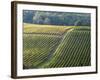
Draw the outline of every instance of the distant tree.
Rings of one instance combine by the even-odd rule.
[[[50,20],[48,17],[46,19],[45,17],[44,24],[50,24]]]
[[[24,10],[23,13],[23,22],[28,23],[32,23],[33,22],[33,18],[32,18],[34,15],[34,11],[29,10],[28,12],[28,10]]]
[[[74,26],[76,26],[80,25],[80,20],[79,19],[75,21],[77,22],[74,23]]]

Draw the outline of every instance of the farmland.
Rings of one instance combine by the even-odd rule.
[[[23,41],[23,52],[24,50],[23,57],[23,67],[24,69],[41,68],[50,68],[67,67],[89,66],[91,65],[90,61],[91,62],[90,54],[91,50],[91,39],[90,35],[91,31],[89,26],[64,26],[46,25],[28,24],[24,23]]]

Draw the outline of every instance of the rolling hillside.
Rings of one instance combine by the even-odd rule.
[[[24,26],[24,30],[23,39],[24,37],[23,44],[24,42],[23,47],[24,47],[23,60],[24,69],[39,68],[51,68],[66,67],[85,66],[89,66],[91,65],[90,61],[91,62],[90,54],[91,50],[90,35],[90,27],[88,26],[63,26],[45,25],[27,24],[25,22]]]

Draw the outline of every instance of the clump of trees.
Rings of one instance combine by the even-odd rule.
[[[23,22],[27,23],[40,24],[55,25],[62,25],[66,26],[64,25],[69,26],[90,26],[91,22],[91,17],[90,13],[80,13],[66,12],[59,12],[45,11],[40,11],[28,10],[24,10],[23,13]]]

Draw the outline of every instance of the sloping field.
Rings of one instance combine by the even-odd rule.
[[[90,55],[91,50],[90,37],[90,30],[88,31],[89,30],[84,30],[87,28],[78,28],[76,29],[75,29],[68,33],[66,33],[64,37],[58,47],[54,53],[54,54],[51,61],[47,63],[44,65],[42,66],[45,67],[49,67],[47,68],[52,67],[54,68],[55,67],[68,67],[83,66],[88,66],[92,64],[90,64],[91,60],[90,56],[91,54]],[[81,31],[79,30],[81,29]]]
[[[52,26],[50,25],[41,25],[33,24],[35,25],[31,24],[28,24],[24,23],[24,33],[28,33],[41,34],[54,34],[58,35],[62,34],[68,29],[71,27],[75,27],[73,26],[68,26],[70,27],[66,26],[68,27],[64,26],[59,26],[61,27],[53,25]]]
[[[57,37],[42,36],[41,35],[37,36],[36,35],[28,34],[29,35],[24,35],[24,46],[23,44],[24,48],[24,66],[26,66],[26,68],[36,68],[41,64],[47,60],[50,58],[48,57],[51,57],[54,52],[59,44],[59,42],[61,38]]]
[[[49,68],[66,67],[83,66],[89,66],[91,61],[90,54],[90,45],[91,47],[90,40],[90,27],[86,26],[78,27],[80,26],[74,27],[76,26],[60,26],[42,25],[24,24],[24,28],[23,41],[24,44],[23,45],[24,49],[23,58],[24,63],[22,64],[24,65],[23,67],[24,69],[39,68]],[[51,34],[54,33],[56,34]],[[48,36],[47,34],[48,32]],[[37,33],[39,34],[36,34]],[[43,34],[44,33],[46,34]]]

